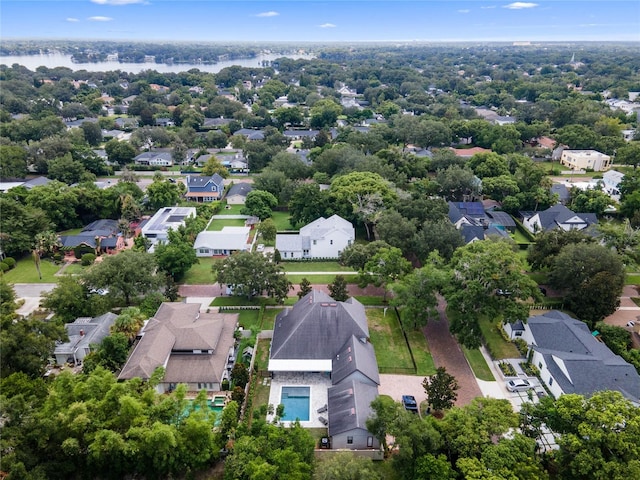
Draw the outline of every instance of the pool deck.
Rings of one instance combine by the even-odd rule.
[[[321,417],[328,418],[327,412],[318,415],[317,411],[323,407],[328,403],[328,389],[332,386],[331,380],[328,376],[316,373],[277,373],[271,380],[271,386],[269,398],[269,404],[274,405],[274,410],[281,401],[281,390],[283,386],[310,386],[310,417],[309,421],[300,421],[301,426],[307,428],[326,428],[318,418]],[[267,421],[272,422],[275,415],[267,415]],[[282,423],[286,425],[292,423],[284,420]]]

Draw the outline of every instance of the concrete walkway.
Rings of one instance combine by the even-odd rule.
[[[640,297],[637,286],[631,285],[625,285],[620,300],[620,306],[614,313],[604,319],[604,322],[610,325],[625,327],[629,321],[640,322],[640,307],[633,302],[632,297]]]

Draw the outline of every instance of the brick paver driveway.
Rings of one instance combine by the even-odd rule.
[[[436,367],[445,367],[448,373],[454,376],[457,380],[460,386],[456,403],[457,406],[469,404],[473,398],[483,395],[477,383],[474,375],[468,364],[459,344],[449,331],[449,324],[445,313],[446,303],[444,299],[440,299],[438,307],[439,315],[440,319],[433,321],[432,319],[423,330],[431,353],[435,363]]]

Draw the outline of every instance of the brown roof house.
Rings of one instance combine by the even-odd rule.
[[[162,303],[154,317],[149,320],[141,331],[141,338],[119,375],[119,381],[135,378],[149,379],[158,367],[165,367],[165,376],[156,389],[161,393],[175,389],[178,384],[187,384],[189,391],[221,391],[221,381],[228,378],[235,359],[235,341],[233,335],[237,325],[238,314],[200,313],[200,304],[172,303]]]

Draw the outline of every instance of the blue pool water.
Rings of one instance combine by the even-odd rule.
[[[286,386],[281,389],[281,401],[280,403],[284,405],[284,415],[281,420],[288,421],[293,421],[297,419],[301,421],[308,421],[310,416],[310,387]]]

